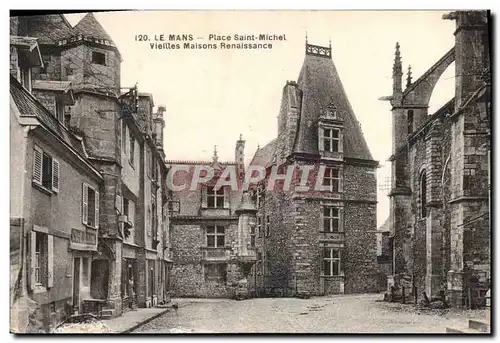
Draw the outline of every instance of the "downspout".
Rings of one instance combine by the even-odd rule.
[[[28,274],[26,269],[27,267],[26,259],[27,255],[27,233],[25,229],[25,220],[29,215],[29,213],[25,213],[24,209],[25,189],[26,178],[27,170],[27,153],[28,135],[30,131],[35,128],[32,126],[27,126],[23,128],[23,140],[21,156],[23,156],[22,164],[24,169],[22,174],[21,181],[21,210],[23,221],[22,219],[22,224],[20,227],[21,233],[20,237],[21,241],[20,243],[21,271],[21,297],[27,297],[28,293],[27,288],[27,280]]]

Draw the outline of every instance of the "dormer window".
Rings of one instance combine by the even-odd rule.
[[[328,128],[324,128],[323,131],[323,143],[324,151],[333,152],[339,152],[339,142],[340,138],[339,129]]]

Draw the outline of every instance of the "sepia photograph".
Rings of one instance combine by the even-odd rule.
[[[492,235],[491,231],[492,67],[492,14],[490,10],[206,10],[10,11],[9,105],[10,334],[68,334],[193,335],[202,334],[412,334],[491,335]]]

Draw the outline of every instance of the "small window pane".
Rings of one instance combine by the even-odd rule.
[[[331,275],[331,261],[327,260],[324,260],[324,265],[323,267],[324,271],[324,275],[328,276]]]
[[[207,229],[207,233],[211,234],[215,233],[215,227],[213,226],[208,226]]]
[[[324,207],[324,216],[326,217],[330,217],[330,208],[328,207]]]
[[[324,219],[324,231],[330,231],[330,220],[331,219],[328,218]]]
[[[332,130],[333,132],[333,136],[334,138],[338,138],[339,136],[339,130]]]
[[[338,152],[338,140],[332,140],[332,147],[331,151],[336,152]]]
[[[340,262],[338,261],[333,261],[333,275],[340,275]]]
[[[337,208],[331,208],[332,217],[338,217],[339,213],[339,209]]]
[[[331,143],[330,139],[325,139],[324,142],[324,147],[325,151],[331,151],[331,146],[330,141]]]
[[[215,247],[215,236],[207,236],[207,246],[210,247]]]
[[[215,207],[215,197],[213,196],[207,196],[207,206],[212,208]]]
[[[225,237],[220,235],[218,236],[217,237],[217,247],[223,247],[224,245],[224,239]]]

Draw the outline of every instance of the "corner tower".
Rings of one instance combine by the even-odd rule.
[[[99,90],[112,91],[114,94],[119,95],[120,85],[120,72],[121,56],[115,44],[111,38],[103,28],[92,13],[88,13],[73,29],[73,35],[70,37],[61,41],[60,44],[65,45],[65,49],[61,53],[62,79],[71,81],[75,87],[80,87],[95,88]]]

